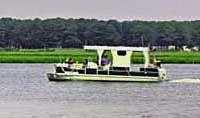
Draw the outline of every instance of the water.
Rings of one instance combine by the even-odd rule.
[[[172,83],[168,82],[156,83],[136,83],[104,82],[83,82],[79,81],[57,82],[49,82],[44,74],[47,72],[53,72],[53,65],[43,64],[0,64],[0,118],[196,118],[200,117],[200,84],[194,83]],[[163,66],[168,70],[168,79],[172,80],[177,79],[200,79],[200,65],[180,64],[168,64]]]

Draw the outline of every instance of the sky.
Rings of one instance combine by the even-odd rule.
[[[140,20],[153,21],[176,20],[181,21],[196,20],[200,20],[200,0],[0,0],[0,17],[10,17],[22,19],[28,19],[41,18],[41,19],[61,17],[62,18],[87,18],[91,19],[93,18],[103,20],[115,19],[120,21],[129,20]]]

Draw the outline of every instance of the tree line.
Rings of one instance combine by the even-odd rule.
[[[126,21],[120,22],[116,20],[111,20],[105,21],[94,19],[82,19],[84,18],[76,19],[65,19],[61,18],[47,19],[44,20],[36,18],[37,19],[28,19],[24,20],[11,18],[0,18],[0,48],[38,48],[80,48],[84,45],[110,45],[115,46],[119,45],[128,46],[165,46],[174,45],[178,49],[185,45],[189,47],[196,46],[200,46],[200,21]]]

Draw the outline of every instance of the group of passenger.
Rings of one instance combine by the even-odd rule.
[[[102,57],[101,62],[101,66],[105,66],[110,64],[110,62],[107,56],[108,55],[106,55]],[[161,68],[161,64],[160,61],[158,61],[154,58],[153,62],[151,62],[150,67],[156,67]],[[70,67],[74,64],[72,57],[69,57],[68,60],[67,59],[65,63],[67,63],[69,68]],[[90,59],[88,58],[85,59],[84,67],[87,67],[88,64]]]
[[[101,66],[105,66],[110,64],[110,62],[106,55],[102,57],[104,58],[101,59]],[[68,67],[71,67],[74,63],[72,57],[69,57],[66,61],[65,63],[69,64],[68,65]],[[89,61],[89,58],[87,58],[86,60],[85,58],[85,62],[84,65],[87,66]]]

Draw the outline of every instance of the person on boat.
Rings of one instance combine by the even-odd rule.
[[[71,67],[73,64],[74,63],[72,57],[70,57],[66,62],[68,65],[68,67]]]
[[[87,68],[89,61],[89,57],[88,57],[85,59],[84,66],[82,67]]]
[[[102,58],[101,63],[101,65],[104,66],[109,65],[110,62],[106,55]]]
[[[156,60],[155,56],[153,60],[153,61],[150,66],[151,67],[157,68],[161,68],[161,62]]]

